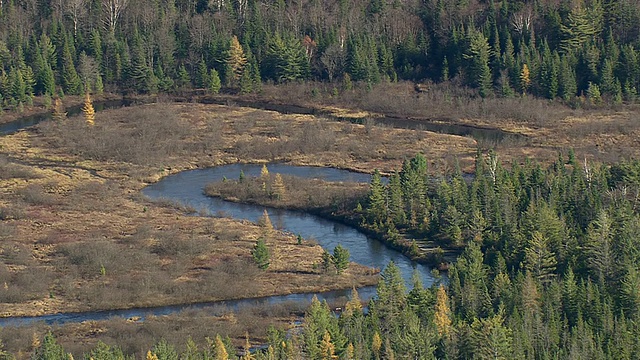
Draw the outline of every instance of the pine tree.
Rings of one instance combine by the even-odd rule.
[[[86,123],[92,127],[95,123],[95,112],[90,94],[87,92],[85,95],[84,105],[82,109],[83,112],[85,117]]]
[[[41,84],[42,88],[44,94],[53,95],[55,94],[55,76],[53,70],[49,64],[45,64],[44,67],[39,74],[38,80]]]
[[[190,86],[191,82],[191,80],[187,71],[184,65],[185,64],[181,64],[178,70],[176,82],[176,87],[177,85],[178,89],[183,90]]]
[[[559,78],[559,93],[565,101],[569,101],[571,99],[576,95],[577,91],[577,86],[575,72],[571,66],[567,57],[563,56],[560,63]]]
[[[37,345],[37,347],[32,355],[31,359],[36,360],[69,360],[69,355],[64,350],[62,346],[57,343],[54,337],[51,333],[47,333],[42,341],[42,343]]]
[[[556,96],[558,91],[558,74],[559,70],[556,58],[558,57],[557,53],[552,54],[548,44],[545,40],[543,47],[544,46],[542,57],[542,62],[539,74],[539,82],[546,97],[553,100]]]
[[[198,64],[196,80],[196,86],[199,88],[208,88],[209,86],[209,72],[207,68],[206,62],[202,58]]]
[[[587,93],[587,97],[589,101],[592,105],[600,105],[602,101],[601,93],[598,85],[594,83],[590,82],[588,84]]]
[[[25,103],[27,100],[26,86],[23,78],[22,73],[19,69],[13,67],[9,74],[9,79],[11,86],[11,96],[16,102],[21,103]]]
[[[260,269],[265,270],[269,267],[270,263],[270,256],[269,251],[263,238],[259,238],[252,251],[252,255],[257,265]]]
[[[485,319],[475,319],[471,327],[471,339],[473,346],[473,358],[480,360],[488,360],[509,359],[513,358],[512,346],[513,340],[511,330],[503,325],[504,319],[501,314]]]
[[[247,66],[243,72],[240,78],[239,82],[239,86],[240,94],[248,94],[253,92],[253,80],[251,76],[251,72],[249,70],[249,66]]]
[[[376,170],[372,176],[371,180],[369,196],[368,197],[368,202],[367,213],[370,224],[375,224],[384,220],[385,219],[387,210],[386,209],[385,190],[381,180],[381,174]]]
[[[606,58],[601,69],[600,82],[600,88],[603,93],[612,96],[616,95],[616,82],[617,80],[614,75],[614,70],[613,61],[608,58]]]

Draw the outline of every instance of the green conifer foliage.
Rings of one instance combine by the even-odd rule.
[[[262,237],[256,243],[252,251],[252,255],[257,265],[260,269],[265,270],[269,267],[270,263],[270,254],[265,241]]]
[[[469,62],[468,80],[470,85],[478,88],[481,96],[485,97],[491,94],[492,77],[491,70],[489,67],[489,62],[490,48],[487,40],[481,32],[471,31],[468,37],[469,48],[463,57]]]

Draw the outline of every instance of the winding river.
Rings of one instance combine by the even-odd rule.
[[[413,262],[398,252],[348,226],[303,212],[277,209],[268,209],[272,222],[277,228],[315,240],[324,248],[330,251],[336,246],[340,244],[348,249],[351,255],[351,261],[382,269],[392,260],[399,268],[406,283],[410,284],[413,273],[417,272],[425,286],[431,285],[434,280],[428,266]],[[186,171],[171,175],[143,189],[142,194],[153,199],[168,199],[192,207],[214,216],[225,216],[257,222],[265,207],[256,205],[239,204],[205,196],[203,190],[207,183],[228,178],[237,178],[242,170],[248,176],[258,176],[262,165],[244,164],[233,164],[211,168]],[[314,294],[291,294],[291,295],[224,301],[219,302],[121,310],[53,314],[44,316],[0,318],[0,326],[18,326],[38,322],[50,324],[74,323],[91,320],[105,320],[116,316],[125,318],[138,317],[142,319],[151,315],[166,315],[193,308],[230,309],[238,309],[247,306],[293,302],[309,302]],[[369,182],[371,175],[330,168],[269,164],[269,172],[308,178],[317,178],[329,181],[356,182]],[[45,114],[24,119],[18,122],[6,124],[0,127],[0,134],[11,133],[46,119]],[[320,299],[332,300],[343,299],[349,294],[349,290],[317,294]],[[375,287],[359,288],[360,296],[364,299],[370,299],[375,293]],[[126,105],[121,103],[106,103],[102,108]]]

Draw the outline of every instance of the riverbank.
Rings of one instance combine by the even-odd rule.
[[[448,267],[447,262],[453,260],[460,252],[460,248],[449,248],[443,244],[427,248],[418,248],[417,243],[407,234],[390,237],[385,233],[378,232],[365,225],[363,219],[364,213],[357,210],[361,205],[366,203],[369,187],[367,183],[347,182],[330,182],[319,179],[308,179],[275,173],[268,173],[263,176],[257,177],[243,177],[239,179],[228,179],[207,184],[204,191],[207,196],[218,197],[228,201],[250,204],[255,204],[273,208],[293,210],[311,213],[326,219],[339,222],[352,227],[382,242],[388,247],[401,252],[411,260],[445,271]]]

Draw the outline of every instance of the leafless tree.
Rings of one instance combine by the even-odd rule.
[[[76,35],[81,19],[87,14],[87,10],[88,0],[66,0],[65,7],[65,12],[71,19],[73,21],[74,35]]]
[[[512,15],[511,20],[511,24],[513,28],[517,33],[522,34],[527,31],[528,31],[531,25],[532,21],[532,14],[530,9],[528,9]]]
[[[329,46],[322,55],[320,59],[326,71],[330,82],[332,81],[334,76],[340,71],[343,66],[345,53],[343,49],[339,45],[335,44]]]
[[[88,84],[94,86],[97,79],[99,75],[99,67],[97,63],[93,57],[89,56],[83,51],[80,55],[79,62],[78,71],[80,75],[85,86]]]
[[[120,17],[126,8],[128,4],[129,0],[103,0],[104,17],[104,21],[105,29],[110,32],[114,33]]]

